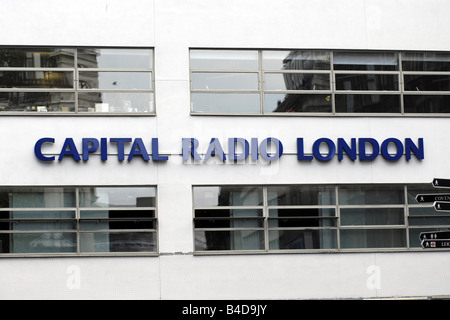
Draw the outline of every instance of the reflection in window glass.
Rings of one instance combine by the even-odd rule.
[[[75,49],[55,48],[0,48],[0,112],[27,112],[70,113],[86,112],[115,113],[154,113],[153,78],[153,49],[99,48],[79,48]],[[101,90],[106,92],[91,92],[94,90]]]
[[[400,102],[400,95],[395,95],[365,94],[336,94],[335,97],[336,112],[349,113],[398,113],[401,111]]]
[[[230,113],[261,113],[260,99],[260,94],[244,93],[192,93],[192,111],[197,112]]]
[[[398,62],[397,53],[393,52],[384,52],[380,53],[374,52],[334,52],[333,57],[333,64],[335,70],[363,70],[386,71],[394,71],[398,70]]]
[[[109,72],[87,71],[79,73],[79,88],[82,89],[152,89],[151,72]]]
[[[354,225],[352,226],[361,225],[402,225],[405,223],[404,216],[404,208],[348,208],[346,209],[341,209],[340,211],[341,225]]]
[[[354,90],[377,91],[383,91],[388,90],[392,91],[399,90],[398,75],[390,75],[368,74],[360,75],[362,74],[335,74],[336,84],[336,90]]]
[[[342,229],[340,232],[340,243],[342,249],[361,248],[401,248],[406,246],[406,233],[404,229]]]
[[[83,253],[95,253],[124,252],[152,252],[156,251],[156,234],[152,232],[84,232],[80,234],[80,251]]]
[[[73,72],[47,71],[0,71],[0,88],[52,88],[56,89],[61,88],[73,88]]]
[[[288,230],[269,230],[269,250],[287,250],[310,249],[337,249],[337,236],[336,238],[337,230]]]
[[[450,113],[450,95],[404,95],[404,106],[405,112],[410,113]]]
[[[259,186],[216,186],[194,187],[194,224],[195,250],[201,252],[227,250],[266,250],[261,252],[296,250],[323,250],[340,251],[372,249],[413,249],[420,248],[419,233],[435,230],[450,230],[450,216],[445,213],[437,213],[431,205],[419,204],[415,199],[417,193],[432,193],[435,189],[429,184],[400,185],[315,185]],[[259,199],[248,202],[242,199]],[[224,200],[220,200],[219,195],[225,195]],[[258,207],[250,208],[258,202]],[[406,237],[409,233],[409,244]]]
[[[339,205],[361,205],[384,204],[402,204],[405,202],[404,197],[404,190],[403,186],[389,185],[377,185],[357,186],[350,185],[348,186],[339,186]]]
[[[40,68],[74,68],[74,50],[66,48],[0,48],[0,67],[19,67],[23,68],[27,67]]]
[[[153,101],[153,93],[123,92],[84,92],[79,94],[78,103],[80,112],[128,113],[133,112],[154,112]]]
[[[330,74],[298,73],[265,73],[265,89],[268,90],[330,90]]]
[[[78,58],[77,63],[80,68],[125,68],[148,69],[153,68],[153,52],[149,49],[111,49],[81,48],[78,51]]]
[[[75,190],[72,188],[46,188],[42,187],[30,188],[25,187],[21,188],[10,188],[2,187],[0,190],[0,208],[58,208],[75,207]]]
[[[450,53],[428,52],[403,52],[402,55],[402,69],[405,71],[450,71]]]
[[[258,70],[259,64],[258,51],[254,50],[250,51],[246,50],[190,50],[190,65],[191,69],[200,69],[223,70]]]
[[[330,52],[324,51],[311,51],[293,50],[291,51],[263,51],[263,69],[266,70],[326,70],[330,69]]]
[[[75,93],[57,92],[28,92],[0,92],[0,111],[13,112],[73,112],[75,109]]]
[[[194,187],[194,205],[197,207],[232,206],[257,206],[262,205],[262,187],[244,187],[223,186],[219,187]]]
[[[290,186],[268,187],[268,197],[269,205],[330,205],[335,204],[335,190],[334,186],[311,186]]]
[[[292,113],[299,112],[322,113],[332,113],[332,102],[331,95],[325,94],[264,94],[265,110],[266,113],[275,112],[281,112]]]
[[[205,90],[216,89],[224,89],[247,90],[258,90],[258,73],[192,73],[192,81],[193,89],[201,89]]]
[[[404,86],[406,91],[450,91],[450,75],[404,75],[404,80],[405,82]]]
[[[68,253],[76,254],[101,252],[105,253],[114,252],[156,252],[156,201],[155,188],[147,187],[87,187],[83,188],[45,187],[17,187],[15,188],[0,188],[0,253],[31,253],[35,254]],[[90,209],[79,209],[87,207]],[[80,203],[76,203],[78,198]]]
[[[151,207],[155,206],[155,190],[151,188],[130,188],[108,187],[94,187],[92,188],[84,188],[80,189],[80,206],[83,207]]]

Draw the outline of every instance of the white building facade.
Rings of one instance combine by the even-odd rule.
[[[450,296],[450,277],[445,271],[450,255],[445,248],[422,248],[419,233],[450,229],[448,213],[435,210],[432,203],[421,204],[414,200],[417,194],[444,193],[446,189],[432,187],[433,178],[450,178],[449,151],[450,44],[448,40],[450,3],[444,0],[416,1],[361,0],[281,1],[254,0],[236,1],[178,0],[20,1],[0,0],[1,25],[0,47],[0,177],[1,299],[344,299]]]

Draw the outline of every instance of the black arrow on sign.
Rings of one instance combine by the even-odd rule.
[[[440,188],[438,187],[445,188],[450,188],[450,179],[446,179],[434,178],[432,184],[435,187]]]
[[[421,242],[422,248],[426,249],[441,248],[450,248],[450,239],[441,239],[437,240],[424,240]]]
[[[417,196],[416,194],[415,200],[419,203],[433,203],[437,201],[450,201],[450,194],[418,194]]]
[[[450,239],[450,231],[433,231],[431,232],[424,232],[420,233],[419,238],[421,241],[424,240],[445,240]]]
[[[450,202],[443,202],[437,201],[435,202],[434,202],[433,206],[436,211],[440,211],[445,212],[450,211]]]

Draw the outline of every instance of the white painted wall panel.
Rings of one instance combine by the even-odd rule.
[[[193,256],[192,205],[191,186],[197,184],[391,183],[429,183],[433,177],[449,177],[450,131],[447,118],[369,117],[223,117],[190,115],[189,47],[237,48],[294,48],[424,50],[450,50],[450,25],[447,20],[450,4],[447,0],[375,0],[314,1],[292,0],[271,1],[267,0],[128,0],[71,1],[51,0],[0,0],[0,45],[111,46],[142,46],[155,48],[155,86],[157,115],[153,117],[0,117],[0,185],[158,185],[159,258],[0,259],[0,298],[69,298],[216,299],[286,299],[382,297],[450,295],[450,279],[443,271],[437,272],[435,267],[448,265],[449,253],[374,253]],[[69,159],[48,164],[38,162],[33,153],[34,144],[40,137],[52,136],[58,141],[52,149],[57,150],[67,136],[77,141],[84,137],[142,137],[148,144],[153,136],[159,138],[160,153],[170,154],[170,160],[162,164],[138,160],[118,162],[113,151],[106,163],[93,156],[87,163],[75,163]],[[295,157],[297,136],[305,138],[305,150],[311,150],[312,142],[321,137],[331,138],[374,137],[380,142],[388,137],[424,139],[425,160],[388,162],[380,157],[371,162],[343,160],[300,162]],[[282,140],[285,153],[280,161],[237,164],[185,164],[181,158],[181,138],[194,137],[200,141],[199,150],[206,150],[209,140],[215,136],[225,143],[229,137],[257,138],[261,140],[271,136]],[[77,265],[81,272],[81,288],[67,288],[67,267]],[[381,287],[368,288],[369,266],[379,267]]]

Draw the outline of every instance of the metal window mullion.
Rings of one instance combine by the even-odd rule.
[[[268,190],[267,186],[263,186],[263,215],[264,221],[263,219],[264,235],[264,251],[267,252],[270,250],[269,233],[269,217],[268,196]]]
[[[337,220],[336,221],[336,237],[337,245],[336,247],[338,251],[341,249],[340,233],[341,227],[340,209],[339,198],[339,191],[338,193],[339,188],[338,185],[335,185],[335,199],[336,207],[335,212]]]
[[[408,194],[407,186],[405,183],[404,188],[404,197],[405,201],[404,214],[404,219],[406,238],[406,249],[410,249],[409,229],[409,213]]]
[[[81,244],[80,234],[81,236],[80,230],[81,232],[80,223],[80,202],[79,187],[76,187],[75,191],[76,211],[76,247],[76,253],[79,254],[81,253],[81,248],[80,250]]]
[[[405,115],[404,102],[404,77],[402,65],[402,56],[401,52],[398,52],[399,73],[399,80],[400,100],[400,104],[401,110],[400,110],[402,115]]]
[[[258,65],[258,69],[259,67],[258,74],[258,84],[260,99],[260,114],[263,115],[265,114],[265,98],[264,100],[265,92],[265,75],[263,71],[263,55],[262,50],[258,50],[258,60],[259,58]]]
[[[332,110],[331,110],[333,115],[336,115],[335,99],[336,87],[335,73],[334,66],[334,52],[332,49],[330,52],[330,88],[332,92],[331,94]]]
[[[74,61],[76,80],[74,77],[74,87],[75,93],[74,105],[75,103],[74,109],[74,113],[77,114],[78,114],[78,90],[79,84],[78,57],[78,48],[74,48]],[[79,247],[77,242],[77,244],[77,251]],[[77,203],[77,208],[78,206],[78,201]],[[78,239],[78,234],[77,236],[77,241]],[[77,253],[79,253],[78,250]]]

